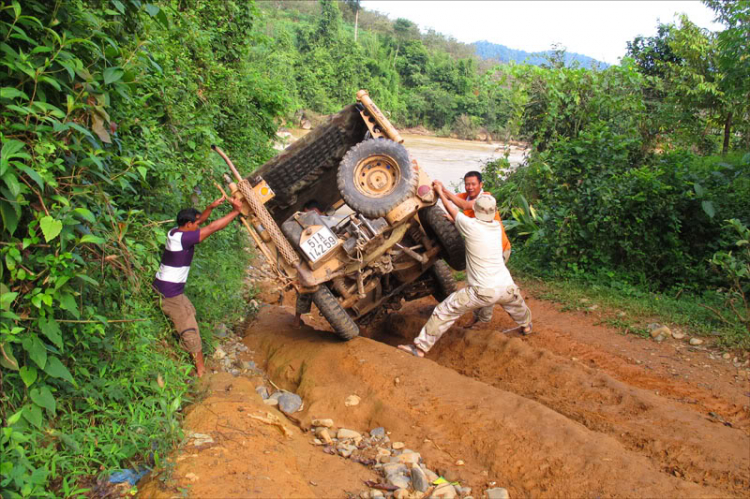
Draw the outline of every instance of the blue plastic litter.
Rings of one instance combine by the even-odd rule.
[[[133,469],[125,469],[121,471],[113,473],[109,478],[109,482],[117,484],[119,483],[128,482],[131,486],[135,486],[141,478],[147,474],[149,470],[145,468],[141,468],[137,470]]]

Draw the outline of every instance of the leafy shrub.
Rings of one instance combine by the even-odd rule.
[[[462,114],[454,120],[453,129],[453,133],[455,133],[457,137],[461,139],[472,140],[476,139],[479,129],[479,119],[476,117],[472,118],[466,114]]]
[[[274,118],[286,110],[289,100],[260,66],[250,64],[265,39],[246,36],[258,15],[253,4],[229,1],[213,4],[182,3],[178,10],[137,2],[59,2],[52,8],[42,0],[5,3],[0,10],[1,59],[4,69],[0,77],[0,157],[0,233],[0,399],[0,489],[3,497],[34,497],[79,494],[82,476],[129,466],[163,455],[179,436],[179,410],[186,393],[189,362],[173,340],[172,328],[156,305],[150,286],[163,246],[168,219],[221,176],[220,159],[209,159],[209,144],[224,141],[238,164],[246,170],[270,156],[269,138],[275,131]],[[187,293],[194,295],[207,347],[211,345],[211,323],[235,318],[241,311],[243,270],[250,255],[244,250],[245,240],[235,228],[207,241],[198,252]],[[207,196],[194,200],[205,204]]]
[[[727,226],[735,232],[737,238],[734,250],[717,252],[710,261],[722,272],[722,276],[726,283],[726,295],[727,309],[732,311],[727,314],[715,309],[711,309],[723,322],[741,325],[750,335],[750,229],[737,219],[727,220]]]

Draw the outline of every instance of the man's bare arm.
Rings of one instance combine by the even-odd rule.
[[[466,210],[473,209],[474,204],[475,200],[470,200],[464,199],[460,197],[456,194],[451,192],[444,188],[443,187],[443,191],[451,202],[457,206],[461,211]]]
[[[474,200],[471,201],[463,199],[456,194],[447,189],[442,182],[436,180],[432,183],[437,184],[438,194],[442,193],[446,195],[449,200],[454,204],[461,210],[466,210],[473,209],[474,204]]]
[[[448,198],[444,190],[435,185],[436,190],[448,213],[452,220],[455,221],[456,217],[458,213],[458,209],[454,203]],[[440,182],[435,182],[438,184]]]
[[[200,242],[201,242],[214,233],[224,228],[239,215],[242,205],[241,201],[230,197],[229,201],[233,207],[233,211],[222,217],[212,222],[206,226],[200,229]]]
[[[195,222],[201,225],[206,222],[212,213],[213,209],[217,207],[223,203],[225,198],[222,194],[222,197],[217,199],[208,206],[200,215]]]

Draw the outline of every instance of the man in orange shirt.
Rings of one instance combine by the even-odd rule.
[[[473,207],[476,199],[480,194],[492,195],[490,193],[482,190],[483,188],[482,176],[480,172],[474,171],[470,171],[464,176],[465,188],[466,192],[457,194],[451,192],[440,182],[436,181],[451,202],[453,202],[464,214],[470,218],[476,218]],[[511,244],[504,229],[502,229],[502,240],[503,256],[506,264],[511,254]],[[499,214],[496,210],[495,218],[500,224],[503,227]]]
[[[475,218],[474,205],[477,198],[482,194],[491,195],[491,193],[483,191],[483,185],[481,172],[475,171],[470,171],[464,175],[465,191],[467,192],[457,194],[450,192],[440,181],[434,181],[434,183],[446,196],[453,203],[469,218]],[[493,313],[493,307],[489,306],[474,311],[474,316],[472,322],[466,326],[471,327],[478,323],[490,323]],[[506,263],[509,259],[511,252],[511,244],[505,231],[498,210],[495,213],[495,220],[499,222],[502,234],[502,240],[503,258]]]

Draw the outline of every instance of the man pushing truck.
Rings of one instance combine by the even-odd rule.
[[[466,249],[466,266],[467,286],[451,294],[435,308],[430,318],[421,330],[413,345],[400,345],[398,348],[421,358],[426,354],[459,317],[468,312],[489,309],[491,318],[492,307],[497,304],[503,307],[518,325],[524,335],[530,334],[532,329],[530,310],[523,300],[519,287],[515,284],[505,264],[502,239],[503,230],[500,222],[496,220],[496,201],[491,195],[483,193],[477,196],[472,205],[476,218],[471,218],[460,212],[454,203],[449,199],[445,189],[439,181],[434,181],[433,185],[458,230],[464,238]]]

